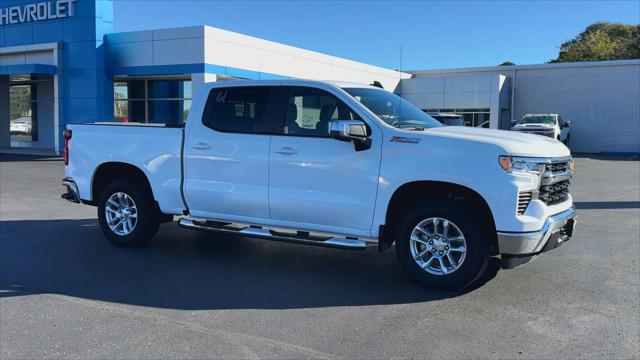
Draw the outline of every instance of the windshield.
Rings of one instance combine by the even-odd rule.
[[[546,124],[555,125],[555,117],[550,115],[527,115],[522,119],[521,123],[524,124]]]
[[[345,88],[344,90],[365,106],[387,124],[398,128],[409,129],[425,129],[437,127],[441,127],[442,124],[413,105],[400,97],[387,91],[379,89],[363,88]]]

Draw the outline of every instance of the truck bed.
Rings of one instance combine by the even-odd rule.
[[[184,207],[181,196],[180,188],[181,180],[181,159],[183,135],[183,126],[177,125],[129,123],[87,123],[67,125],[73,134],[69,147],[69,164],[66,168],[65,175],[77,179],[77,184],[81,200],[91,202],[95,200],[91,190],[92,174],[102,165],[108,163],[119,162],[130,164],[144,172],[151,184],[155,198],[164,213],[180,213]]]

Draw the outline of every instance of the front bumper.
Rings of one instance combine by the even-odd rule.
[[[570,239],[574,232],[577,219],[577,215],[573,205],[571,208],[548,218],[545,222],[541,230],[532,232],[498,232],[498,242],[503,264],[503,268],[512,268],[528,262],[534,259],[539,254],[555,248]]]
[[[72,178],[67,177],[62,180],[62,185],[67,187],[66,188],[66,193],[61,194],[61,198],[76,203],[81,203],[80,197],[79,193],[78,188],[75,182]]]

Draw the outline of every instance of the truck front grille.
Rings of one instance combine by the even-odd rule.
[[[547,172],[551,172],[553,174],[563,173],[567,171],[568,167],[568,162],[559,162],[555,163],[547,164],[546,167],[545,171]]]
[[[569,179],[564,181],[548,185],[544,185],[540,186],[539,199],[548,205],[551,205],[563,202],[568,198],[569,192],[570,183]]]
[[[521,192],[523,193],[519,193],[518,199],[517,210],[518,215],[523,215],[532,199],[532,192]]]

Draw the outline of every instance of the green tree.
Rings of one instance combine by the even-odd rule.
[[[561,45],[558,58],[550,61],[552,63],[592,61],[636,59],[640,59],[640,25],[629,25],[606,22],[598,22],[589,26],[581,33],[573,39],[565,42]]]
[[[498,66],[513,66],[516,64],[510,61],[506,61],[502,63]]]

